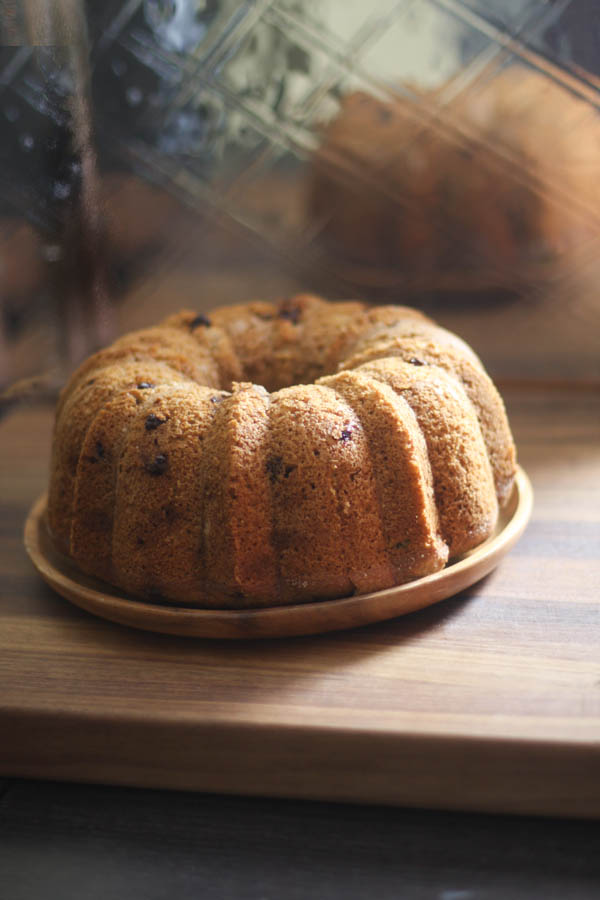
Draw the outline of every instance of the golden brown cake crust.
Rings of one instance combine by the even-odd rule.
[[[135,596],[215,608],[263,607],[337,597],[387,588],[441,569],[449,558],[475,547],[493,531],[499,506],[509,497],[515,472],[515,452],[502,402],[473,350],[414,309],[393,306],[369,308],[359,301],[331,303],[305,293],[276,304],[259,302],[217,309],[203,316],[184,310],[157,326],[125,336],[84,362],[63,390],[56,416],[48,515],[49,527],[59,547],[73,558],[83,571],[107,580]]]

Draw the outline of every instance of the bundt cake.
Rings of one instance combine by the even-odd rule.
[[[441,569],[449,559],[470,550],[492,533],[500,507],[510,497],[515,471],[515,451],[502,401],[474,352],[462,341],[415,310],[399,306],[368,307],[359,302],[331,302],[301,294],[276,305],[264,301],[216,309],[207,316],[185,311],[167,318],[160,326],[126,335],[84,362],[63,390],[57,409],[47,523],[57,546],[85,572],[109,582],[133,595],[213,608],[263,607],[339,597],[387,588]]]

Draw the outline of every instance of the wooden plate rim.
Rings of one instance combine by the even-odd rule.
[[[389,619],[421,609],[447,598],[469,587],[491,572],[519,539],[531,517],[533,492],[530,480],[522,468],[518,467],[513,494],[501,517],[495,534],[464,557],[436,573],[406,584],[376,592],[339,599],[263,609],[227,610],[195,608],[161,604],[152,604],[126,596],[112,586],[77,572],[74,564],[53,550],[46,526],[47,493],[40,496],[31,509],[25,524],[25,547],[35,567],[46,582],[63,597],[86,611],[117,623],[149,631],[189,637],[243,639],[308,635],[356,627]]]

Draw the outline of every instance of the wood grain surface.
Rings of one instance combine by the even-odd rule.
[[[333,635],[233,644],[147,634],[104,622],[72,607],[43,584],[25,556],[21,534],[26,511],[46,484],[51,414],[48,410],[17,411],[0,426],[1,577],[0,644],[0,776],[35,776],[240,793],[380,802],[448,808],[600,816],[600,396],[595,390],[503,388],[523,465],[532,478],[536,499],[532,522],[521,541],[493,574],[456,598],[398,620]]]

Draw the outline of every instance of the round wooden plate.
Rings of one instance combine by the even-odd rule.
[[[126,625],[146,630],[191,637],[243,639],[305,635],[355,627],[399,616],[425,607],[447,598],[472,585],[490,572],[511,548],[525,529],[532,510],[533,493],[527,474],[519,467],[511,500],[502,512],[495,533],[483,544],[439,572],[400,586],[368,594],[291,606],[250,610],[214,610],[165,604],[149,603],[129,597],[114,587],[81,573],[71,561],[55,550],[46,526],[46,494],[39,498],[30,511],[25,528],[25,547],[37,570],[50,586],[69,601],[98,616]]]

